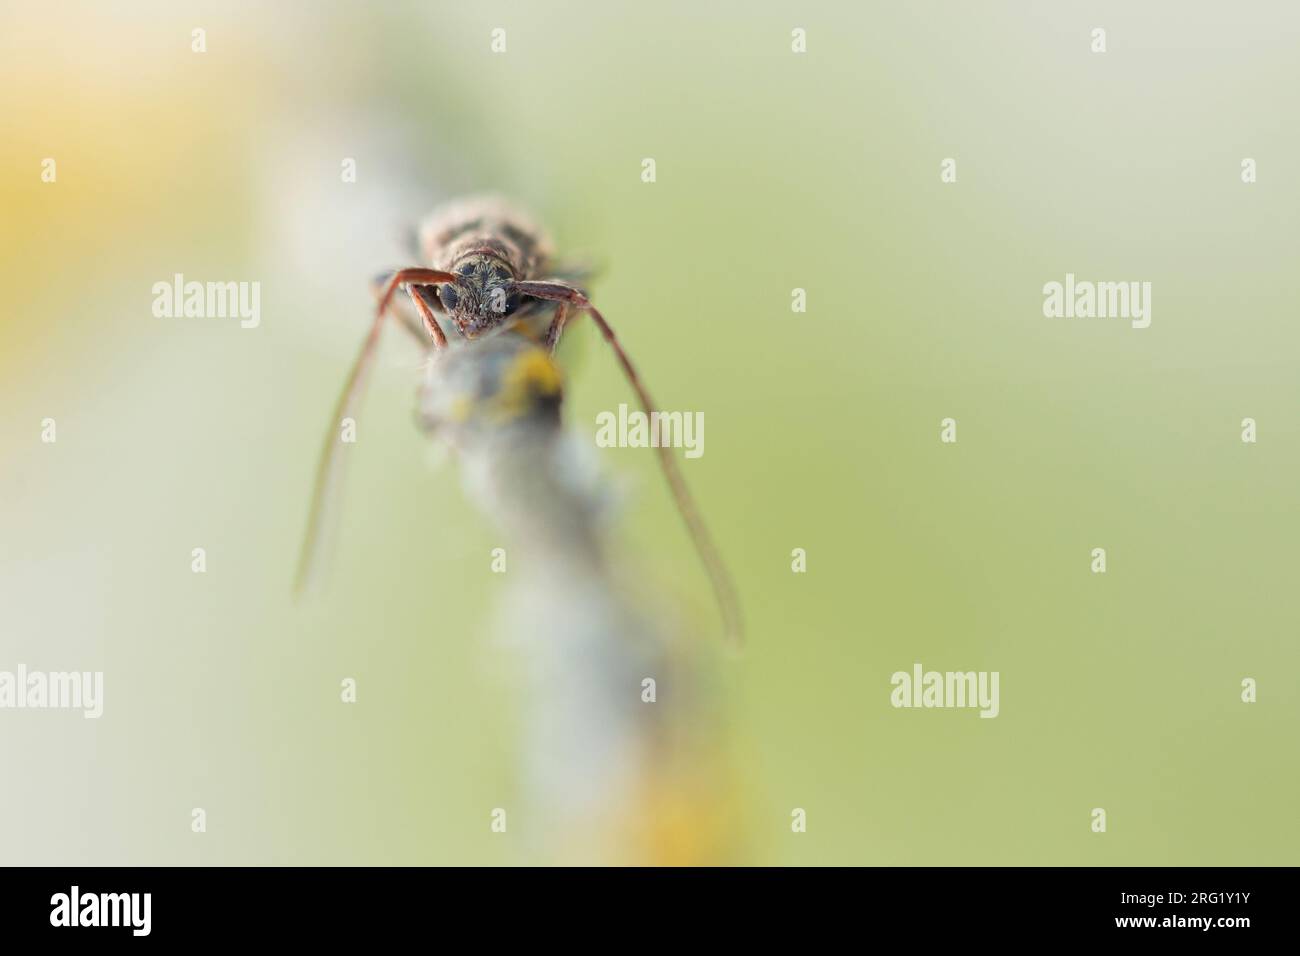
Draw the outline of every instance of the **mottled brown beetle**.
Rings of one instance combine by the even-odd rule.
[[[417,237],[419,255],[430,267],[403,268],[388,277],[376,288],[378,302],[374,320],[337,402],[318,467],[298,581],[299,589],[306,582],[314,556],[339,442],[335,430],[357,403],[375,355],[384,318],[392,312],[399,289],[406,293],[420,320],[396,312],[404,327],[436,354],[450,347],[439,320],[439,314],[467,341],[501,330],[519,328],[553,310],[542,344],[553,355],[571,313],[587,312],[611,347],[648,417],[657,409],[609,324],[571,278],[581,273],[556,267],[548,235],[525,216],[499,198],[474,198],[453,202],[434,211],[420,226]],[[708,573],[731,640],[740,641],[740,615],[732,583],[674,460],[671,447],[658,445],[659,460],[675,501]]]

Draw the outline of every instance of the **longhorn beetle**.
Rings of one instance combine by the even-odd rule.
[[[440,314],[469,345],[480,336],[511,327],[553,309],[543,345],[552,355],[572,313],[588,313],[608,343],[651,422],[656,407],[610,325],[571,278],[577,273],[554,266],[551,240],[532,221],[500,199],[485,197],[457,201],[438,208],[423,221],[417,232],[418,255],[428,266],[404,268],[392,273],[376,287],[377,307],[372,324],[338,398],[317,470],[297,584],[300,591],[311,573],[339,445],[336,428],[356,407],[375,356],[384,319],[394,309],[397,292],[404,291],[420,320],[398,313],[403,325],[437,355],[450,346],[439,319]],[[734,587],[669,448],[661,442],[657,446],[662,471],[711,582],[730,639],[739,644],[742,626]]]

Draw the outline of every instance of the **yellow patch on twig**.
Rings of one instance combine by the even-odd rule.
[[[528,349],[512,361],[503,376],[501,387],[494,402],[496,414],[503,419],[522,417],[535,409],[539,399],[552,399],[560,395],[562,388],[562,375],[559,368],[542,349]]]

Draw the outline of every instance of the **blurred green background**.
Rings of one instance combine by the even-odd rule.
[[[369,277],[405,259],[399,230],[441,199],[487,188],[519,199],[552,226],[560,247],[604,264],[593,292],[665,407],[706,413],[706,455],[682,465],[737,576],[750,629],[747,654],[714,662],[721,681],[705,710],[723,731],[739,794],[718,799],[744,832],[744,860],[788,864],[1294,864],[1298,858],[1296,473],[1300,458],[1295,281],[1300,10],[1287,3],[580,3],[250,4],[0,4],[0,498],[0,669],[105,670],[105,715],[0,713],[0,863],[506,863],[529,857],[487,829],[488,812],[516,796],[516,701],[488,632],[500,579],[487,571],[496,532],[465,498],[453,463],[435,467],[411,420],[418,355],[391,331],[364,412],[329,594],[295,607],[289,588],[321,430],[370,312]],[[711,650],[719,643],[707,588],[647,450],[602,451],[611,478],[633,488],[619,540]],[[932,669],[1001,671],[1001,715],[892,709],[889,676],[917,661]],[[1042,285],[1065,276],[1153,282],[1153,325],[1042,318]],[[153,318],[151,285],[179,272],[199,281],[261,281],[262,323]],[[598,339],[580,327],[565,344],[571,426],[594,433],[594,415],[632,397]],[[358,705],[337,703],[343,676],[359,680]],[[1091,548],[1108,549],[1108,574],[1089,574]],[[208,810],[208,834],[190,833],[190,807]],[[958,444],[938,442],[943,417],[958,419]],[[1259,703],[1240,703],[1241,678],[1259,681]],[[1091,808],[1107,808],[1109,833],[1090,832]],[[191,548],[207,548],[208,573],[190,573]],[[1240,182],[1241,158],[1258,159],[1259,182]],[[1239,441],[1245,416],[1259,421],[1258,445]],[[790,833],[791,808],[808,811],[808,833]],[[791,53],[791,28],[807,29],[808,53]],[[794,547],[808,549],[808,573],[790,573]],[[792,288],[807,289],[808,313],[791,314]],[[944,157],[957,159],[958,183],[939,182]],[[57,420],[58,444],[39,442],[45,417]],[[1108,53],[1088,50],[1096,26],[1107,29]],[[41,182],[42,158],[57,159],[57,183]],[[489,51],[494,27],[507,30],[507,53]],[[356,158],[357,183],[340,182],[343,158]],[[191,52],[192,29],[206,29],[207,53]],[[657,183],[640,180],[644,157],[657,160]]]

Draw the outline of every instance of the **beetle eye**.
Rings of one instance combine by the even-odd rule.
[[[441,285],[438,290],[439,297],[445,309],[451,310],[456,308],[458,301],[458,295],[454,288],[449,285]]]
[[[494,280],[500,283],[504,283],[508,280],[509,276],[505,269],[498,267],[493,270],[492,277]]]
[[[464,277],[469,277],[473,275],[475,271],[475,265],[472,263],[467,263],[457,270],[458,274]]]

